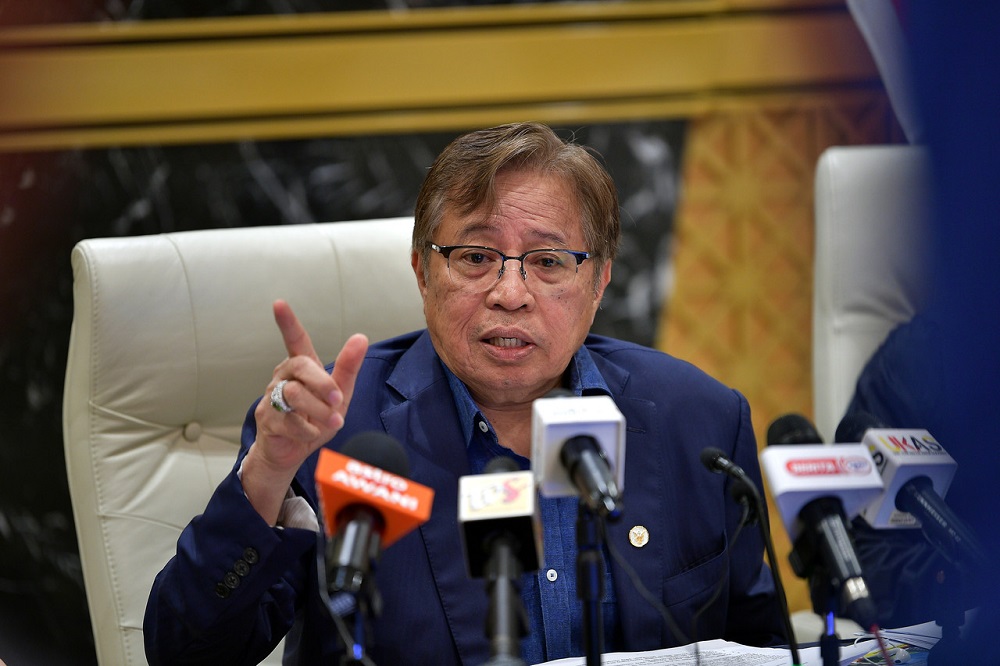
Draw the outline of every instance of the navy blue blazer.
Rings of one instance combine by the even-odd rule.
[[[691,365],[655,350],[599,336],[589,336],[585,343],[627,423],[623,517],[609,526],[607,538],[650,592],[665,605],[689,639],[724,638],[752,646],[785,643],[771,574],[763,562],[763,544],[755,529],[746,529],[733,541],[741,510],[728,494],[728,479],[704,470],[698,456],[706,446],[721,448],[760,484],[757,450],[746,399]],[[419,664],[479,666],[490,658],[485,626],[488,600],[483,581],[467,579],[457,520],[457,479],[471,471],[449,383],[425,330],[373,345],[364,362],[344,428],[327,446],[337,447],[359,432],[381,429],[405,445],[412,480],[435,489],[432,519],[384,551],[376,574],[385,609],[374,625],[370,656],[377,665]],[[258,663],[287,632],[285,663],[333,663],[340,645],[319,596],[317,535],[309,530],[270,528],[248,504],[235,471],[256,435],[251,406],[237,464],[212,497],[204,513],[183,530],[175,555],[153,582],[144,623],[146,651],[150,663]],[[611,566],[625,651],[651,650],[677,644],[658,612],[640,596],[626,572],[612,559]],[[314,473],[317,455],[301,467],[292,488],[315,507]],[[627,534],[633,525],[645,525],[651,538],[643,548],[631,547]],[[721,584],[722,594],[699,616],[696,636],[691,620]]]

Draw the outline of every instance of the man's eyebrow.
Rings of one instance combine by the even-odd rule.
[[[528,234],[532,241],[532,245],[537,239],[537,247],[544,245],[554,247],[558,247],[566,245],[566,240],[564,236],[558,233],[538,230],[529,230]],[[469,239],[467,237],[483,233],[490,233],[497,230],[497,226],[488,222],[474,222],[460,230],[457,237],[461,240]],[[526,248],[524,251],[530,250],[535,248]]]
[[[465,240],[470,236],[479,234],[485,232],[489,232],[495,230],[497,226],[484,222],[475,222],[461,229],[457,235],[460,240]]]

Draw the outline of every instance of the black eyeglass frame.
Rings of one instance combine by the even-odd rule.
[[[557,248],[540,248],[527,251],[518,256],[508,256],[498,249],[489,246],[467,245],[438,245],[429,241],[428,245],[431,249],[440,254],[449,262],[449,272],[450,270],[450,262],[449,255],[456,249],[484,250],[499,255],[501,261],[496,280],[500,280],[505,272],[507,261],[514,260],[519,261],[519,272],[523,280],[527,281],[527,274],[524,268],[524,260],[528,255],[541,252],[557,252],[571,255],[576,259],[575,274],[583,261],[591,257],[590,252]]]

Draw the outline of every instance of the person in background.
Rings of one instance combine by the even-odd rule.
[[[578,395],[608,395],[626,418],[625,505],[622,519],[608,526],[607,540],[622,556],[621,563],[605,552],[604,631],[606,651],[636,651],[667,647],[696,639],[723,638],[750,645],[786,644],[771,574],[763,561],[763,544],[756,530],[740,530],[742,509],[727,493],[729,481],[702,468],[699,453],[710,445],[722,450],[761,483],[748,401],[691,365],[659,351],[588,333],[610,277],[620,235],[618,199],[612,179],[594,155],[537,123],[517,123],[469,133],[453,141],[431,165],[416,204],[411,263],[423,300],[427,329],[372,345],[360,334],[348,339],[332,367],[325,367],[288,303],[276,301],[273,312],[287,349],[261,399],[248,411],[239,458],[204,510],[180,535],[176,553],[154,581],[143,622],[149,663],[257,663],[287,634],[285,663],[331,663],[343,648],[320,596],[317,575],[317,503],[313,480],[319,448],[338,448],[355,434],[373,430],[387,433],[405,445],[412,480],[435,489],[431,520],[384,551],[376,576],[385,607],[373,624],[369,658],[380,664],[482,664],[491,649],[484,628],[488,604],[482,581],[467,578],[456,519],[458,477],[479,473],[498,455],[513,458],[524,470],[530,467],[532,402],[559,387]],[[529,632],[520,645],[527,664],[584,654],[582,618],[575,573],[577,498],[542,498],[545,569],[523,575],[521,589]],[[643,599],[628,574],[631,569],[684,633],[671,632],[654,605]]]
[[[928,259],[930,298],[924,314],[930,324],[904,330],[906,355],[921,362],[916,377],[940,399],[909,425],[928,429],[959,464],[945,501],[981,539],[988,556],[996,560],[1000,554],[1000,515],[996,507],[997,397],[1000,386],[1000,307],[1000,237],[996,224],[1000,193],[995,179],[1000,171],[1000,134],[995,129],[1000,110],[1000,88],[994,83],[1000,67],[1000,51],[995,48],[996,28],[1000,23],[1000,3],[893,3],[903,14],[910,49],[915,97],[924,126],[931,167],[930,255]],[[997,660],[985,646],[991,645],[1000,626],[1000,569],[992,567],[963,584],[978,607],[961,628],[962,639],[947,653],[932,652],[932,663],[951,664],[986,663]],[[947,581],[941,586],[945,594],[955,596]]]
[[[927,429],[959,464],[974,455],[974,449],[960,439],[948,411],[948,374],[945,370],[941,322],[930,312],[921,312],[892,330],[868,361],[859,375],[855,391],[843,417],[874,422],[887,429]],[[982,591],[976,582],[980,575],[969,569],[968,562],[958,565],[947,558],[926,538],[920,529],[874,529],[860,516],[851,521],[855,544],[873,598],[878,605],[878,617],[882,626],[892,628],[909,626],[952,616],[956,612],[975,607],[981,601]],[[969,489],[952,483],[946,499],[950,507],[959,511],[958,518],[967,522],[969,513]]]

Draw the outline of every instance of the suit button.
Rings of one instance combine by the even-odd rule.
[[[223,579],[225,586],[231,589],[237,588],[240,584],[240,577],[231,571],[226,573]]]
[[[255,549],[251,547],[247,547],[244,551],[242,559],[246,561],[250,565],[256,564],[259,560],[259,554]]]
[[[227,599],[230,594],[231,590],[222,583],[218,583],[215,588],[216,595],[223,599]]]
[[[241,577],[245,577],[249,573],[250,569],[250,565],[244,560],[240,559],[234,563],[233,570]]]

